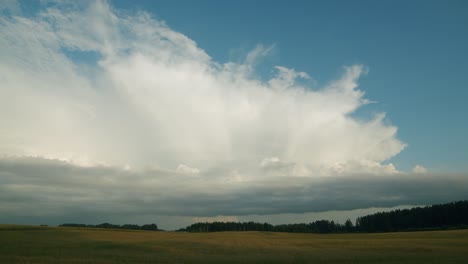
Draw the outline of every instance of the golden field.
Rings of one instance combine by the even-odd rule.
[[[205,233],[163,232],[117,230],[103,229],[46,227],[7,225],[0,225],[0,263],[378,263],[468,263],[468,230],[387,233],[369,234],[313,234],[254,232],[227,232]]]

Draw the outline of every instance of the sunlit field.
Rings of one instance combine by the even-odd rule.
[[[43,227],[0,225],[0,263],[466,263],[468,259],[468,230],[367,234],[307,234],[256,232],[179,233],[175,232],[161,232]]]

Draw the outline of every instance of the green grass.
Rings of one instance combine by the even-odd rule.
[[[43,227],[4,225],[0,225],[0,263],[377,263],[468,263],[468,230],[367,234],[304,234],[252,232],[186,233],[116,230]]]

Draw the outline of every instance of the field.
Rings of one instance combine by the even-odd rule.
[[[468,263],[468,230],[367,234],[301,234],[257,232],[186,233],[67,228],[0,225],[0,263],[377,263]]]

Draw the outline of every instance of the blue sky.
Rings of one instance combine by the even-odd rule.
[[[360,86],[370,100],[378,102],[359,109],[359,115],[369,115],[376,111],[386,112],[388,120],[399,127],[398,136],[409,145],[405,150],[390,160],[403,169],[409,169],[417,163],[437,171],[467,171],[468,123],[466,116],[468,109],[468,15],[468,3],[463,1],[241,1],[114,1],[115,6],[123,9],[146,10],[163,20],[172,28],[190,37],[215,60],[225,62],[246,53],[258,44],[274,45],[275,51],[263,61],[264,74],[271,73],[272,66],[279,64],[309,73],[319,82],[323,83],[337,76],[342,65],[365,64],[369,69],[369,74],[361,79]]]
[[[65,222],[99,223],[103,222],[140,224],[155,221],[163,228],[173,229],[198,221],[226,220],[233,221],[268,221],[275,224],[327,218],[343,222],[346,218],[396,207],[433,204],[468,198],[467,135],[468,23],[468,5],[465,1],[85,1],[10,1],[0,3],[0,223],[59,224]]]

